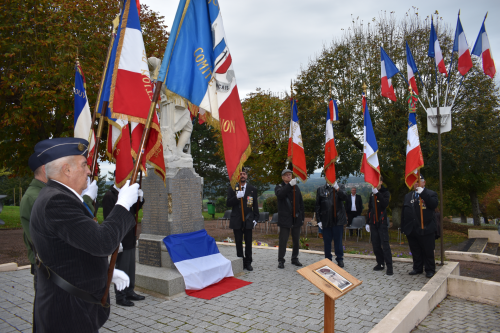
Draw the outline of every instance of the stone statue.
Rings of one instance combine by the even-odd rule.
[[[189,110],[185,100],[178,96],[167,91],[163,85],[161,92],[160,113],[159,117],[162,136],[163,151],[166,168],[193,168],[193,160],[190,151],[190,139],[193,128]],[[161,64],[161,60],[155,57],[149,57],[148,64],[152,80],[156,80]],[[176,141],[176,134],[179,135]]]

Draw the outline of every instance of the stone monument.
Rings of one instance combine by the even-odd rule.
[[[160,119],[164,157],[166,169],[166,177],[165,184],[159,176],[155,174],[153,168],[148,168],[148,177],[143,178],[142,185],[144,193],[145,203],[143,209],[143,218],[141,222],[141,233],[136,251],[136,286],[171,297],[184,292],[185,288],[184,281],[171,259],[163,240],[166,236],[197,231],[204,228],[204,219],[202,215],[203,180],[195,171],[193,167],[193,160],[190,154],[190,137],[193,128],[187,106],[181,98],[162,90],[161,96]],[[149,58],[148,62],[153,80],[156,76],[162,61],[156,58]],[[227,258],[232,261],[234,275],[241,273],[243,268],[242,258]]]

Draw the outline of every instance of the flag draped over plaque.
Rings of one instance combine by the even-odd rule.
[[[210,116],[209,123],[220,130],[223,143],[225,160],[229,178],[232,184],[237,182],[242,165],[247,159],[251,151],[250,143],[239,97],[231,55],[226,38],[219,6],[219,2],[202,0],[181,0],[174,21],[158,77],[164,84],[169,93],[173,93],[185,99],[195,107],[188,107],[194,113],[197,108],[206,110]]]
[[[74,105],[74,137],[81,138],[86,140],[91,139],[90,142],[89,153],[87,157],[87,164],[91,165],[94,152],[95,154],[95,134],[93,129],[91,133],[92,118],[86,92],[85,76],[78,60],[77,59],[75,68]]]

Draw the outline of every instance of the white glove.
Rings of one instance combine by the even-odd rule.
[[[124,252],[123,251],[123,247],[121,242],[119,245],[118,253]]]
[[[89,196],[92,200],[93,202],[96,198],[98,193],[98,187],[96,181],[90,182],[90,178],[87,178],[87,188],[84,190],[83,191],[81,195],[82,197],[85,195]]]
[[[253,224],[253,228],[255,228],[257,224],[257,223],[254,219]]]
[[[318,222],[318,227],[322,229],[322,222]]]
[[[377,188],[373,188],[372,191],[373,194],[377,194],[378,193],[378,189]]]
[[[113,272],[112,282],[114,283],[117,289],[117,290],[121,291],[125,289],[127,287],[129,287],[130,281],[129,276],[123,271],[115,268]]]
[[[420,187],[417,187],[416,190],[417,193],[420,194],[421,194],[424,188]]]
[[[143,196],[144,198],[144,194],[143,190],[139,189],[138,192],[139,201],[141,202],[144,201]]]
[[[244,191],[237,191],[236,193],[237,199],[240,199],[244,197]]]
[[[339,189],[339,187],[336,181],[333,185],[334,189],[337,190]]]
[[[118,199],[116,205],[120,205],[129,210],[131,206],[135,204],[136,203],[138,198],[138,194],[139,184],[137,183],[130,185],[130,180],[127,180],[127,181],[120,190],[118,197]]]
[[[296,178],[295,178],[293,179],[288,183],[292,186],[295,186],[297,183]]]
[[[365,225],[365,228],[367,232],[370,232],[370,226],[369,225]]]

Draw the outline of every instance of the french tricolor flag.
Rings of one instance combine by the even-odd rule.
[[[461,23],[460,16],[458,16],[457,24],[453,48],[453,52],[458,52],[458,60],[457,69],[463,77],[473,66],[472,59],[471,61],[471,56],[468,45],[463,28]]]
[[[334,138],[334,133],[331,119],[333,119],[333,114],[332,110],[331,105],[332,100],[330,100],[330,107],[327,107],[326,126],[325,155],[324,168],[326,181],[331,185],[335,184],[336,178],[335,167],[335,163],[338,158],[338,154],[336,148]]]
[[[95,135],[93,129],[91,134],[92,117],[91,115],[85,87],[85,78],[79,62],[77,60],[76,65],[75,81],[74,94],[74,137],[87,140],[91,138],[87,162],[89,166],[92,162],[93,156],[95,152]]]
[[[483,69],[485,74],[493,78],[496,72],[496,70],[490,47],[488,36],[485,28],[484,19],[483,23],[472,52],[473,55],[480,56],[482,57]]]
[[[413,111],[409,113],[408,124],[406,157],[405,178],[405,182],[410,190],[412,188],[417,179],[417,171],[424,166],[424,162],[419,139],[418,129],[416,121],[416,115]]]
[[[219,251],[214,239],[208,235],[205,229],[189,233],[173,234],[164,238],[163,241],[173,262],[180,273],[184,278],[186,290],[200,290],[216,283],[227,277],[231,277],[234,275],[232,269],[231,261],[225,258]]]
[[[431,20],[431,27],[430,38],[429,43],[428,56],[435,59],[435,62],[439,72],[445,74],[445,76],[447,76],[447,72],[444,61],[435,29],[434,30],[433,20]]]
[[[395,95],[394,88],[392,85],[391,79],[394,75],[398,73],[399,71],[387,54],[382,47],[380,47],[381,51],[381,95],[390,99],[393,101],[397,100]]]
[[[408,44],[408,42],[406,42],[406,48],[407,68],[407,73],[408,81],[413,91],[416,95],[418,95],[418,91],[415,76],[418,72],[418,69],[415,62]]]
[[[297,101],[291,98],[292,118],[290,124],[289,138],[288,147],[288,160],[292,163],[293,167],[293,173],[303,181],[306,181],[307,178],[306,161],[302,138],[299,123],[298,113],[297,106]]]
[[[367,106],[365,93],[363,93],[362,97],[362,101],[364,117],[364,142],[363,157],[360,172],[364,174],[365,183],[366,182],[370,183],[373,187],[377,187],[379,185],[380,175],[380,169],[378,157],[377,153],[378,151],[378,146],[373,128],[369,111]]]
[[[338,109],[337,102],[336,100],[330,99],[329,102],[329,110],[331,115],[330,119],[332,123],[334,122],[338,122],[339,120],[339,113]]]

